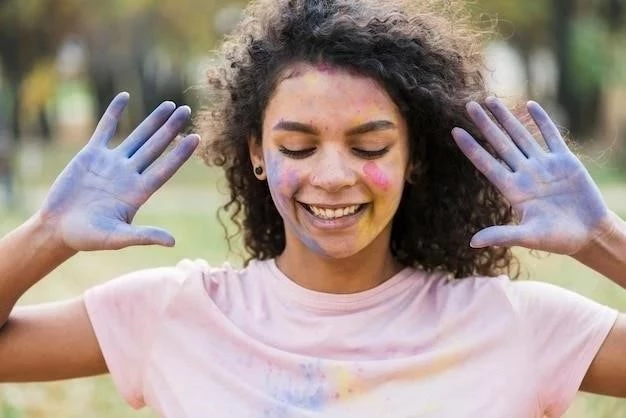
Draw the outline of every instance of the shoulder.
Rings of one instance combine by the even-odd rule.
[[[472,276],[456,279],[440,274],[431,274],[427,280],[430,291],[456,299],[463,298],[467,300],[474,299],[493,298],[507,300],[513,307],[520,308],[529,303],[542,301],[546,302],[555,301],[580,301],[584,297],[570,290],[545,282],[533,280],[514,280],[505,275],[495,276]]]
[[[224,293],[232,293],[233,289],[242,286],[250,277],[263,270],[258,262],[244,268],[237,268],[225,263],[220,266],[212,266],[206,260],[200,259],[193,260],[184,259],[173,266],[161,267],[138,270],[120,276],[112,280],[89,289],[85,294],[85,300],[88,305],[140,306],[146,309],[163,310],[172,300],[179,299],[199,298]]]
[[[587,329],[592,330],[603,329],[614,321],[617,311],[571,290],[547,282],[532,280],[513,280],[506,276],[495,277],[472,277],[444,282],[440,280],[437,287],[441,291],[446,290],[447,296],[454,304],[464,303],[469,307],[475,307],[474,312],[481,312],[481,316],[499,315],[514,320],[536,340],[544,341],[556,338],[558,333],[563,333],[567,329]]]
[[[599,304],[572,291],[549,283],[532,280],[513,280],[505,275],[491,277],[481,276],[474,276],[456,279],[440,274],[429,274],[425,282],[427,291],[431,300],[437,301],[438,306],[456,310],[471,311],[476,314],[487,315],[495,314],[511,316],[526,322],[535,320],[542,321],[545,316],[553,312],[561,312],[591,309],[601,310]]]
[[[454,278],[448,275],[437,273],[426,274],[425,286],[431,297],[448,300],[450,303],[466,305],[474,303],[481,303],[488,300],[493,305],[499,303],[511,306],[510,294],[515,282],[507,276],[496,276],[492,277],[482,276],[472,276],[461,278]]]

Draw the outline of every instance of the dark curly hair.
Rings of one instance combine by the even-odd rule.
[[[518,274],[516,260],[509,249],[496,247],[474,249],[469,247],[470,238],[475,232],[488,226],[511,223],[514,215],[507,201],[458,149],[451,137],[452,127],[463,127],[484,144],[480,135],[466,115],[465,105],[470,99],[483,103],[487,93],[483,78],[482,33],[474,28],[470,16],[460,2],[446,1],[309,0],[264,0],[248,5],[244,19],[225,41],[215,67],[208,72],[211,106],[199,115],[198,128],[208,140],[201,146],[200,153],[206,163],[223,167],[230,187],[230,200],[219,212],[228,214],[243,235],[245,248],[254,259],[277,257],[285,248],[284,224],[270,196],[268,185],[255,177],[249,156],[248,142],[251,137],[261,141],[264,111],[282,74],[289,66],[297,63],[324,64],[342,68],[372,78],[384,87],[399,108],[408,124],[410,159],[413,168],[393,221],[390,246],[399,263],[428,270],[444,270],[459,278],[476,275]]]

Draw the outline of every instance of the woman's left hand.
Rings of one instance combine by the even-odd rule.
[[[471,240],[471,247],[502,246],[519,246],[542,251],[571,255],[576,253],[597,237],[609,231],[611,227],[611,214],[598,188],[583,165],[568,148],[554,123],[543,109],[535,102],[528,102],[528,111],[541,132],[547,146],[546,151],[517,118],[498,99],[490,98],[485,101],[487,107],[501,127],[495,123],[478,103],[470,102],[467,106],[468,115],[497,154],[492,157],[467,131],[456,127],[452,133],[457,145],[475,166],[481,172],[492,182],[510,203],[519,220],[518,225],[506,225],[489,227],[476,233]]]

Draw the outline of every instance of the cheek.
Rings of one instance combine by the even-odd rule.
[[[391,188],[391,183],[390,176],[374,162],[371,161],[364,164],[363,168],[363,172],[368,182],[375,186],[377,188],[383,191],[387,191]]]
[[[300,180],[301,176],[299,172],[290,166],[286,160],[279,155],[268,155],[266,158],[268,163],[267,166],[267,178],[268,184],[273,195],[281,200],[289,200],[298,188],[301,181]]]

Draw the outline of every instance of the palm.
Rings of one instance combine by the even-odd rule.
[[[491,101],[488,106],[508,135],[494,124],[478,105],[468,105],[470,115],[487,140],[493,147],[502,163],[482,149],[465,131],[457,130],[454,135],[461,149],[481,172],[485,174],[510,203],[519,220],[519,225],[491,227],[477,233],[473,240],[474,246],[501,245],[509,246],[518,245],[533,249],[564,254],[574,254],[600,232],[609,216],[609,212],[597,187],[582,164],[568,149],[553,123],[538,105],[531,103],[529,110],[540,129],[548,147],[548,151],[544,151],[523,126],[497,101]]]
[[[151,115],[123,142],[116,148],[110,149],[106,146],[114,132],[116,124],[127,101],[126,95],[118,95],[105,114],[91,140],[72,160],[55,181],[40,212],[44,218],[56,225],[58,237],[67,245],[75,250],[116,249],[130,245],[145,244],[173,245],[173,239],[167,232],[158,228],[132,227],[131,223],[140,206],[166,181],[170,178],[191,154],[197,143],[197,138],[191,136],[180,142],[174,150],[160,160],[154,163],[183,126],[189,115],[187,107],[174,111],[175,106],[170,103],[163,104]]]

